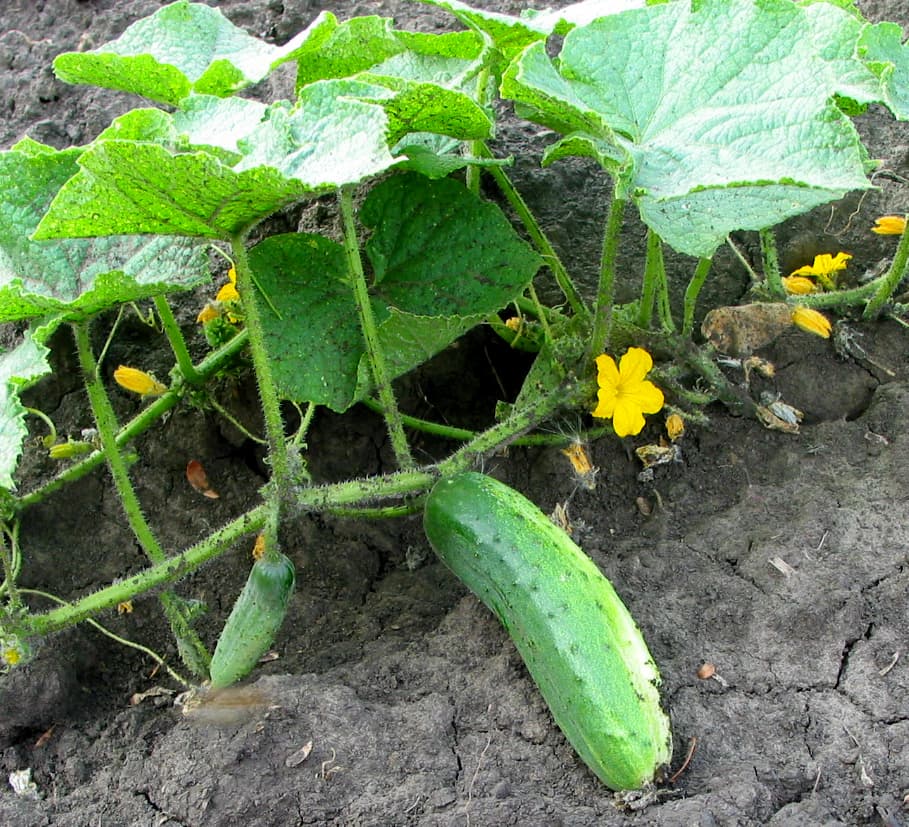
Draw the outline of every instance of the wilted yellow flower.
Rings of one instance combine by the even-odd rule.
[[[596,358],[598,373],[598,403],[591,415],[598,418],[612,418],[614,430],[619,437],[639,434],[645,423],[643,414],[657,413],[664,405],[664,396],[661,390],[644,378],[653,366],[652,356],[643,348],[631,347],[622,357],[618,367],[611,356],[604,354]]]
[[[121,365],[114,371],[114,379],[121,387],[144,396],[159,396],[169,389],[145,371]]]
[[[266,541],[264,533],[261,533],[257,535],[252,552],[252,556],[254,560],[260,560],[264,556],[266,548]]]
[[[216,296],[216,301],[222,302],[239,301],[240,297],[236,287],[236,283],[237,277],[235,268],[232,266],[228,272],[228,283],[222,286]]]
[[[666,429],[669,439],[674,442],[684,435],[685,429],[684,421],[680,415],[676,413],[671,413],[666,419]]]
[[[121,601],[121,602],[117,604],[117,612],[121,615],[130,614],[133,612],[134,608],[133,604],[131,600]]]
[[[835,257],[829,254],[822,254],[815,256],[813,264],[804,266],[792,272],[789,276],[814,276],[826,290],[834,290],[836,286],[833,276],[837,272],[846,268],[848,260],[852,259],[852,255],[844,252],[838,252]]]
[[[806,331],[825,338],[829,338],[832,329],[831,322],[820,312],[811,308],[800,306],[796,306],[792,312],[792,320],[795,325]]]
[[[783,285],[787,293],[797,295],[805,295],[813,293],[817,290],[817,286],[809,277],[793,275],[781,278]]]
[[[882,235],[900,235],[905,231],[906,225],[906,220],[904,216],[890,215],[876,218],[876,225],[872,228],[872,232]]]
[[[197,316],[196,322],[203,324],[220,317],[220,313],[218,309],[210,303],[207,303]]]

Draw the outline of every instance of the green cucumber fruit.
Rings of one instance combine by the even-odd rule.
[[[579,755],[604,784],[615,790],[639,789],[654,781],[656,774],[671,758],[670,722],[660,706],[658,671],[635,622],[609,582],[582,550],[533,503],[506,485],[480,473],[470,472],[437,482],[425,501],[424,530],[438,556],[504,624],[561,730]]]
[[[274,561],[265,556],[255,562],[244,587],[236,601],[221,633],[211,660],[210,675],[212,688],[223,688],[231,685],[249,674],[272,643],[284,619],[295,582],[294,564],[285,555],[279,554]]]

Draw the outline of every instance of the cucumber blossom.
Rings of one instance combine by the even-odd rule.
[[[275,560],[265,556],[255,562],[244,587],[236,601],[222,631],[212,657],[210,669],[211,686],[216,689],[229,686],[249,674],[271,645],[283,622],[295,582],[294,564],[285,555],[279,554]]]
[[[575,543],[528,499],[504,484],[482,474],[471,472],[438,482],[427,497],[423,529],[439,557],[500,620],[509,633],[557,723],[578,754],[603,783],[614,790],[637,789],[648,784],[671,757],[670,722],[660,706],[658,671],[634,620],[607,579]]]

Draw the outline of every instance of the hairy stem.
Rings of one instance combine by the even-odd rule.
[[[382,408],[392,447],[399,466],[404,469],[414,467],[414,462],[403,426],[399,409],[394,394],[384,352],[379,338],[377,325],[372,306],[359,249],[354,217],[352,187],[343,187],[340,191],[340,205],[344,234],[344,246],[348,264],[348,273],[365,343],[367,356],[373,379]]]
[[[20,512],[26,508],[43,500],[56,491],[81,478],[93,470],[104,461],[104,452],[95,451],[62,471],[54,478],[37,489],[17,499],[15,503],[16,510]],[[118,447],[122,449],[127,443],[145,431],[160,419],[178,403],[181,397],[182,389],[175,388],[170,390],[141,411],[117,432],[115,440]],[[195,369],[201,381],[206,380],[229,363],[248,342],[248,334],[243,331],[201,361]]]
[[[764,273],[767,287],[771,297],[779,299],[786,295],[781,278],[775,234],[772,229],[760,230],[759,236],[763,261]]]
[[[682,334],[687,337],[691,336],[693,332],[694,320],[698,296],[709,273],[713,258],[700,258],[693,275],[686,289],[684,297],[683,324]]]
[[[626,200],[620,196],[618,187],[615,187],[608,214],[604,235],[593,330],[588,355],[591,360],[608,349],[612,325],[614,293],[615,270],[619,239]]]
[[[876,318],[885,304],[890,298],[905,276],[909,262],[909,225],[903,232],[889,270],[882,278],[873,296],[867,305],[863,313],[863,318],[867,320]]]
[[[589,310],[560,258],[530,209],[503,169],[497,165],[487,169],[506,199],[520,219],[534,245],[551,271],[558,285],[574,314],[584,319],[589,319],[591,315]],[[477,153],[479,157],[494,158],[493,154],[486,145],[482,144]]]
[[[184,337],[165,296],[155,296],[154,303],[166,336],[173,352],[176,362],[184,381],[190,384],[198,384],[201,380],[189,354]]]
[[[116,582],[62,607],[40,614],[31,615],[23,619],[21,628],[24,634],[44,635],[71,626],[144,592],[177,581],[207,561],[222,553],[242,536],[262,529],[267,515],[267,507],[261,504],[178,555],[171,557],[132,576]]]
[[[279,395],[266,345],[258,294],[246,249],[246,239],[244,234],[238,234],[231,238],[231,253],[237,278],[237,289],[242,302],[251,355],[257,382],[265,426],[268,449],[268,462],[272,471],[271,485],[267,490],[269,516],[265,526],[265,557],[276,559],[280,553],[279,532],[282,504],[289,489],[291,476]]]

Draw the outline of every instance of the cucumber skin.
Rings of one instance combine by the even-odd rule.
[[[672,757],[670,722],[661,707],[657,687],[661,679],[638,628],[612,586],[580,548],[528,499],[504,484],[482,474],[469,472],[438,482],[428,496],[424,513],[424,531],[439,557],[500,620],[512,638],[559,727],[588,767],[612,790],[630,790],[647,786]]]
[[[295,583],[295,574],[293,562],[282,553],[275,562],[263,557],[254,563],[244,587],[235,603],[218,640],[210,665],[211,687],[217,689],[229,686],[248,675],[271,645],[283,622]]]

